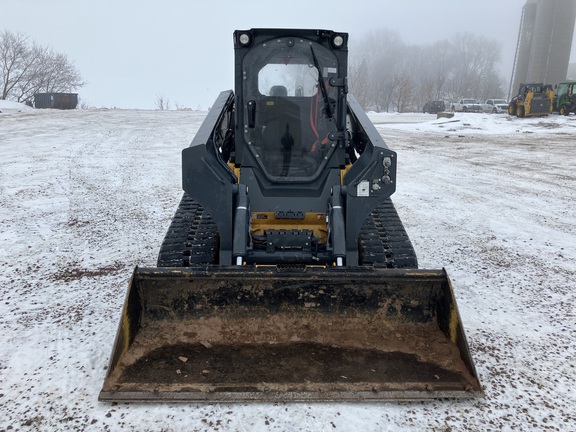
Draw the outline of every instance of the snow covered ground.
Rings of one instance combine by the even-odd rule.
[[[116,110],[71,111],[35,110],[24,107],[0,105],[0,296],[0,431],[16,430],[31,431],[330,431],[565,431],[576,430],[576,314],[576,246],[576,117],[514,118],[506,115],[458,114],[450,119],[421,114],[369,114],[389,146],[399,153],[398,189],[393,198],[417,251],[422,268],[446,268],[451,277],[469,343],[487,397],[477,400],[375,403],[219,404],[102,404],[96,400],[104,378],[129,278],[135,265],[153,266],[161,241],[180,198],[180,152],[190,142],[205,116],[204,112]]]

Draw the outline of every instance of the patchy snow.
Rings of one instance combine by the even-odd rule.
[[[565,133],[570,134],[576,133],[576,117],[552,115],[543,117],[529,117],[521,119],[504,114],[457,113],[451,118],[437,118],[436,114],[429,114],[409,113],[405,114],[391,113],[369,113],[370,117],[376,125],[383,124],[389,125],[396,124],[395,129],[414,132],[447,134],[462,133],[480,135],[496,135],[524,133],[547,134],[552,131],[557,134]]]
[[[35,109],[25,104],[11,101],[0,100],[0,113],[15,113],[25,111],[32,111]]]
[[[450,120],[422,114],[369,114],[390,147],[399,153],[398,189],[393,198],[415,246],[422,268],[446,268],[451,277],[471,351],[486,394],[485,399],[379,403],[111,404],[96,401],[108,363],[129,278],[135,265],[154,266],[161,241],[181,196],[180,151],[188,145],[205,116],[204,112],[116,110],[69,111],[21,109],[8,113],[0,103],[0,220],[3,228],[0,234],[0,430],[163,431],[285,431],[289,430],[396,431],[576,430],[576,360],[575,274],[576,270],[576,175],[574,171],[576,117],[513,118],[506,115],[458,114]]]

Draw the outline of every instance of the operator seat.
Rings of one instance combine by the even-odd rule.
[[[288,96],[287,88],[285,86],[281,85],[276,85],[271,87],[270,92],[269,91],[270,96],[279,96],[284,97]]]
[[[262,128],[263,159],[262,160],[267,171],[274,176],[281,176],[285,167],[285,162],[282,142],[282,138],[288,129],[294,140],[294,153],[302,148],[300,106],[287,98],[288,94],[287,88],[282,85],[275,85],[270,88],[269,96],[264,98],[260,115],[258,120]]]

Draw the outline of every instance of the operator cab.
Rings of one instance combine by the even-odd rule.
[[[240,101],[236,101],[243,109],[239,116],[243,125],[243,145],[251,155],[242,160],[242,166],[252,165],[264,174],[268,181],[276,183],[299,181],[312,181],[323,173],[336,148],[336,137],[339,129],[338,122],[342,105],[338,103],[338,97],[344,97],[336,86],[331,86],[331,79],[339,77],[338,58],[334,51],[312,39],[288,36],[254,42],[241,58],[242,77]]]

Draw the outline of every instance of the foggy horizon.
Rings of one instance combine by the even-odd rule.
[[[398,2],[389,0],[364,2],[351,8],[350,3],[339,0],[332,2],[330,7],[299,0],[273,6],[262,0],[252,1],[248,11],[237,3],[218,4],[213,2],[199,6],[180,0],[167,0],[159,4],[129,0],[119,3],[108,0],[81,2],[67,0],[19,2],[0,0],[0,30],[24,33],[32,40],[65,55],[76,66],[87,85],[76,90],[81,100],[95,107],[107,107],[153,109],[157,95],[164,95],[172,104],[193,109],[208,109],[222,90],[233,88],[233,54],[232,32],[237,29],[266,27],[303,28],[322,28],[349,33],[351,50],[371,30],[388,29],[396,32],[406,44],[425,46],[466,32],[498,41],[503,49],[499,66],[503,82],[503,89],[507,90],[511,76],[522,10],[526,0],[478,0],[470,3],[452,0]],[[576,48],[573,43],[571,59],[575,57]]]

